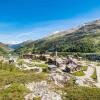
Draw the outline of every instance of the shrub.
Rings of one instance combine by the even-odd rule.
[[[18,65],[21,65],[25,62],[23,60],[19,60],[18,63]]]
[[[43,72],[47,73],[48,72],[48,68],[43,68]]]

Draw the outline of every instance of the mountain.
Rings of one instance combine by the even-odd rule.
[[[88,23],[86,23],[76,28],[67,30],[60,32],[56,32],[55,34],[51,34],[51,35],[38,40],[32,42],[14,51],[16,52],[20,52],[20,50],[24,51],[30,49],[33,51],[53,51],[58,50],[60,52],[80,52],[87,53],[100,52],[100,20],[96,20]]]
[[[13,49],[17,49],[24,46],[25,45],[26,45],[32,42],[32,40],[28,40],[21,43],[17,44],[8,44],[9,47]]]
[[[9,46],[0,42],[0,55],[5,54],[11,51],[12,51],[12,49],[8,47]]]

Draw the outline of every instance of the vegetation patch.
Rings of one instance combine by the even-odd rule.
[[[96,82],[97,78],[96,68],[95,68],[94,72],[91,77],[92,78],[93,78]]]
[[[34,100],[41,100],[41,98],[39,97],[35,97]]]
[[[76,85],[72,86],[68,85],[66,86],[62,89],[63,93],[63,94],[62,96],[63,100],[99,100],[100,98],[100,89],[98,88],[90,88],[86,87],[74,86]],[[65,96],[64,94],[65,92]]]
[[[24,100],[24,98],[23,98],[26,92],[27,94],[29,91],[23,84],[17,83],[13,83],[12,85],[1,92],[0,93],[0,100]]]
[[[1,63],[0,66],[0,87],[2,87],[9,84],[16,83],[16,82],[25,84],[26,83],[34,81],[38,81],[45,80],[46,79],[48,75],[46,73],[42,73],[36,74],[34,72],[30,71],[22,71],[18,69],[15,69],[17,68],[13,65],[5,64]]]
[[[38,64],[40,63],[36,64],[36,66],[44,68],[47,68],[49,66],[46,64]]]
[[[43,70],[43,72],[47,73],[48,71],[48,64],[36,64],[37,67],[41,67]]]
[[[18,60],[18,65],[21,65],[25,63],[24,60],[20,59],[22,60]]]
[[[32,62],[41,62],[41,60],[32,60]]]
[[[82,66],[82,70],[85,71],[87,71],[88,66],[87,68],[87,66]]]
[[[73,73],[73,75],[78,76],[84,76],[86,74],[82,71],[76,71],[78,72]]]

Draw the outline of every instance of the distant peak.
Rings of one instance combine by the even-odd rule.
[[[99,20],[95,20],[94,23],[99,24],[100,24],[100,18]]]
[[[94,20],[94,21],[83,24],[86,25],[97,24],[98,25],[99,24],[100,26],[100,19],[96,20]]]
[[[56,31],[51,34],[56,34],[60,32],[61,31]]]

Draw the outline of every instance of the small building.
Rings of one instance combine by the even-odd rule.
[[[31,54],[24,54],[23,57],[25,59],[33,59],[33,55]]]
[[[50,59],[49,57],[47,63],[51,65],[56,65],[56,62],[54,58],[50,57]]]
[[[72,59],[69,59],[69,60],[66,67],[66,72],[72,73],[76,71],[80,71],[82,69],[81,65],[77,64],[77,61]],[[76,61],[76,62],[75,63],[75,61]]]
[[[36,53],[34,54],[24,54],[23,57],[24,59],[28,59],[39,60],[47,61],[48,59],[49,57],[50,59],[50,55],[48,54],[44,54]]]

